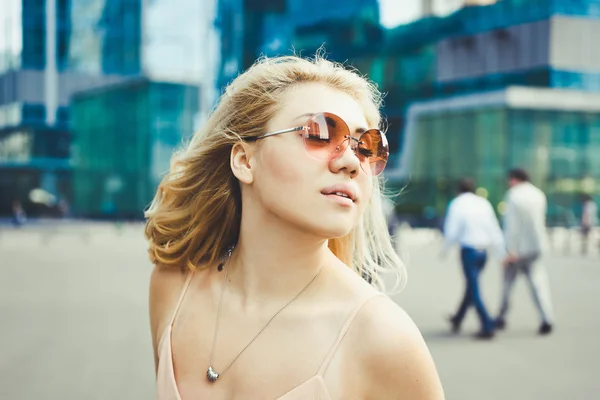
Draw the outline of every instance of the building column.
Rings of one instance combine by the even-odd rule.
[[[57,42],[56,11],[56,0],[46,0],[46,51],[45,80],[45,97],[46,119],[46,124],[51,127],[55,125],[56,121],[56,114],[58,106],[58,79],[56,46]]]

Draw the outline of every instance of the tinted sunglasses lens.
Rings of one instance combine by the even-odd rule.
[[[350,134],[347,124],[339,117],[333,114],[327,113],[320,113],[313,116],[308,120],[307,125],[309,129],[304,131],[303,137],[305,146],[309,154],[319,159],[330,160],[337,158],[346,150],[350,142],[347,138]],[[380,174],[384,169],[388,159],[389,149],[386,137],[378,129],[372,129],[364,133],[360,139],[360,143],[356,147],[355,152],[361,163],[361,167],[367,173],[376,176]]]
[[[303,137],[305,146],[309,154],[319,159],[331,160],[337,157],[347,149],[348,141],[345,137],[349,134],[347,125],[342,119],[332,114],[326,113],[320,113],[314,115],[308,120],[307,125],[309,129],[304,131]]]
[[[374,176],[377,176],[382,173],[387,163],[389,155],[389,148],[386,137],[378,130],[373,129],[366,132],[360,137],[360,141],[357,147],[356,152],[364,171]]]

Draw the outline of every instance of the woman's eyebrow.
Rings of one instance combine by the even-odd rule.
[[[314,115],[317,113],[312,113],[308,112],[310,113],[305,113],[298,116],[293,120],[296,120],[303,117],[309,117]]]

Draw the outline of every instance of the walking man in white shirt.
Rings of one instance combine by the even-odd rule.
[[[451,245],[458,244],[461,248],[461,260],[466,282],[465,294],[458,310],[450,319],[453,331],[458,332],[466,313],[470,306],[474,306],[478,314],[481,324],[481,329],[475,337],[481,339],[491,339],[494,335],[494,322],[488,313],[481,297],[479,285],[479,276],[487,262],[487,250],[491,245],[496,249],[497,255],[501,260],[505,255],[505,248],[501,230],[492,206],[488,200],[475,194],[475,183],[469,179],[462,179],[459,183],[458,189],[459,195],[450,203],[444,226],[444,232],[445,240],[443,252],[445,254]]]
[[[597,218],[598,208],[591,195],[587,194],[582,194],[582,206],[581,229],[581,241],[582,239],[581,247],[581,251],[582,255],[586,255],[588,250],[588,240],[591,232],[597,224]]]
[[[517,274],[522,272],[527,279],[533,298],[541,317],[541,324],[538,333],[543,335],[551,333],[553,326],[553,313],[548,279],[545,267],[540,260],[548,246],[548,242],[545,223],[547,206],[546,196],[542,191],[529,182],[529,175],[523,169],[514,169],[509,172],[509,190],[506,197],[507,209],[504,224],[506,247],[508,255],[505,261],[504,281],[502,305],[496,323],[497,329],[504,329],[506,324],[505,317],[509,307],[510,296]]]

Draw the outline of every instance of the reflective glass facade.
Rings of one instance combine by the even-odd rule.
[[[374,53],[380,39],[382,29],[379,25],[379,8],[376,0],[329,1],[326,5],[317,1],[287,0],[219,0],[217,25],[221,38],[221,66],[220,76],[217,83],[218,87],[224,86],[240,72],[250,67],[260,55],[274,56],[291,54],[292,48],[306,55],[313,53],[324,44],[330,59],[342,60]]]
[[[451,37],[461,37],[472,36],[480,33],[548,19],[552,16],[558,15],[591,18],[596,19],[600,18],[600,2],[596,0],[503,0],[488,6],[465,7],[448,16],[425,18],[393,29],[395,47],[402,51]]]
[[[7,70],[20,68],[21,64],[21,54],[23,46],[22,11],[22,0],[3,0],[3,10],[0,14],[0,73]]]
[[[415,101],[502,89],[513,85],[539,87],[566,88],[594,92],[600,90],[600,56],[593,44],[600,40],[600,2],[596,0],[573,1],[567,0],[505,0],[489,6],[464,8],[449,16],[427,18],[385,31],[383,53],[386,60],[385,76],[379,87],[386,93],[384,113],[391,119],[389,135],[392,147],[397,153],[392,157],[397,158],[403,150],[404,118],[407,107]]]
[[[204,77],[208,75],[212,80],[209,85],[214,85],[214,75],[218,60],[218,45],[214,25],[216,1],[174,0],[154,0],[144,3],[143,32],[142,48],[143,58],[142,62],[144,75],[156,80],[164,80],[182,82],[205,82]]]
[[[600,174],[594,155],[600,150],[598,139],[599,113],[591,111],[583,104],[545,109],[497,105],[459,110],[444,107],[445,101],[461,103],[469,94],[478,95],[517,86],[530,88],[565,89],[587,93],[600,91],[600,57],[593,45],[600,37],[600,2],[593,0],[576,2],[565,0],[543,1],[515,1],[501,1],[491,6],[466,8],[444,18],[428,18],[387,32],[387,53],[405,57],[411,54],[419,60],[408,67],[417,72],[405,80],[402,75],[382,85],[387,92],[386,109],[390,115],[401,115],[397,152],[390,160],[395,166],[399,160],[410,159],[409,165],[401,172],[402,178],[393,177],[389,182],[399,190],[408,185],[398,200],[398,211],[418,225],[440,225],[448,203],[455,195],[455,186],[460,177],[469,176],[475,178],[481,190],[496,206],[500,204],[507,189],[505,176],[510,167],[522,167],[530,172],[534,182],[547,193],[549,202],[548,223],[555,225],[571,225],[580,211],[580,194],[584,192],[598,197]],[[439,109],[420,115],[414,125],[409,128],[406,118],[412,105],[427,104],[440,101]],[[415,136],[409,148],[405,148],[407,133]]]
[[[29,196],[32,189],[40,188],[55,196],[57,200],[70,198],[71,194],[69,155],[70,145],[70,134],[68,130],[45,127],[43,123],[29,125],[0,134],[0,217],[9,216],[13,201],[20,200],[25,211],[29,215],[54,215],[59,214],[55,204],[45,206],[31,202]]]
[[[65,5],[58,14],[59,22],[58,29],[70,33],[65,40],[64,51],[61,52],[61,46],[58,47],[59,66],[62,70],[67,69],[88,74],[106,74],[135,75],[140,73],[141,69],[142,18],[141,10],[143,0],[61,0]]]
[[[72,200],[70,151],[72,131],[70,102],[72,93],[112,84],[147,73],[159,70],[174,71],[173,62],[181,69],[177,74],[171,74],[171,81],[192,81],[193,76],[198,74],[197,58],[188,57],[189,62],[185,64],[185,46],[200,54],[204,36],[185,33],[176,37],[167,35],[177,23],[177,14],[170,21],[170,27],[148,24],[145,39],[152,39],[143,45],[144,14],[141,6],[148,6],[149,17],[163,13],[166,4],[173,10],[188,16],[186,25],[196,27],[203,23],[200,3],[190,0],[164,1],[156,0],[143,4],[143,0],[3,0],[0,9],[0,215],[10,214],[12,200],[18,198],[31,216],[47,213],[35,208],[28,199],[29,191],[40,187],[58,197]],[[170,66],[151,64],[144,70],[142,54],[145,50],[156,59],[172,62]],[[54,53],[47,46],[48,34],[56,38]],[[170,46],[180,46],[179,58],[165,50]],[[160,44],[156,41],[157,37],[162,38]],[[98,114],[97,119],[102,120],[102,114]],[[187,43],[181,38],[187,35]]]
[[[22,5],[22,21],[23,43],[21,58],[22,68],[27,69],[43,69],[46,62],[46,45],[45,41],[46,35],[46,0],[23,0]]]
[[[69,70],[93,74],[138,74],[140,70],[141,28],[141,0],[55,0],[56,52],[56,65],[60,71]],[[46,65],[46,37],[47,9],[46,0],[3,0],[0,16],[0,73],[13,69],[44,69]]]
[[[180,146],[183,139],[193,133],[193,118],[198,109],[198,89],[192,86],[137,80],[76,96],[72,105],[73,119],[73,174],[74,212],[81,216],[104,218],[122,217],[131,218],[142,218],[144,209],[152,199],[161,176],[168,170],[170,157],[174,149]]]
[[[455,196],[455,186],[459,179],[466,176],[474,178],[480,188],[484,189],[491,202],[496,205],[500,204],[507,189],[505,176],[510,167],[521,167],[529,171],[533,182],[544,190],[549,200],[549,224],[565,224],[570,213],[577,212],[580,193],[600,194],[600,112],[590,112],[520,109],[498,106],[460,111],[442,111],[420,116],[416,125],[415,141],[412,147],[413,156],[410,171],[410,187],[400,198],[399,210],[404,213],[422,216],[434,210],[439,217],[444,214],[447,203]]]

